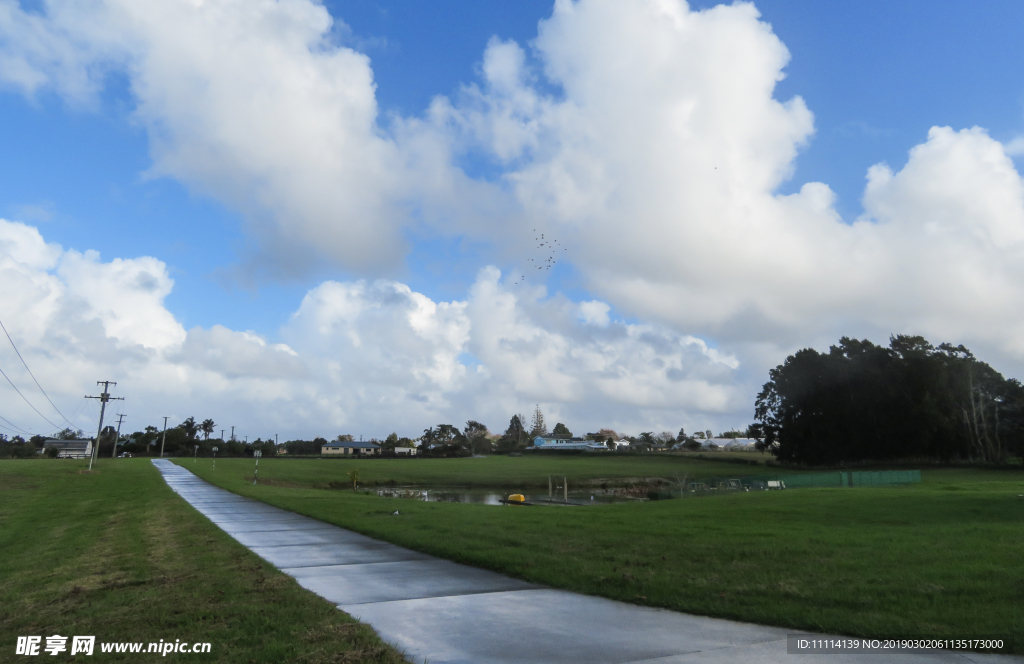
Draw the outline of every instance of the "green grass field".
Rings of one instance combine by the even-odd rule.
[[[167,661],[182,659],[223,662],[370,662],[393,663],[404,661],[393,649],[381,643],[370,628],[356,622],[244,548],[194,510],[169,489],[148,459],[101,460],[93,474],[82,473],[88,462],[65,460],[0,460],[0,661],[22,660],[14,655],[17,636],[61,636],[96,636],[94,657],[102,661]],[[211,643],[211,655],[100,654],[100,642],[157,642],[161,639]]]
[[[545,480],[548,474],[568,475],[571,482],[605,478],[672,477],[683,474],[740,475],[765,469],[654,455],[647,457],[500,458],[441,460],[261,460],[260,477],[268,483],[252,486],[252,459],[218,460],[215,472],[209,460],[179,460],[180,465],[231,491],[427,553],[558,587],[640,604],[797,629],[862,636],[1012,636],[1016,652],[1024,652],[1024,476],[1021,470],[924,470],[922,484],[887,488],[790,490],[590,507],[511,507],[410,501],[324,488],[332,481],[344,484],[348,470],[358,468],[362,481],[493,486]]]
[[[662,454],[641,455],[529,455],[521,457],[495,456],[454,459],[361,459],[321,458],[305,459],[262,459],[260,463],[261,473],[268,468],[265,478],[269,482],[298,486],[327,488],[330,482],[345,481],[347,471],[358,467],[361,483],[368,485],[453,485],[469,487],[508,488],[546,487],[549,475],[568,477],[571,486],[578,484],[597,484],[606,480],[614,485],[636,480],[659,478],[668,481],[690,477],[737,477],[783,472],[779,469],[732,463],[717,462],[688,455]],[[181,459],[182,465],[191,469],[191,461]],[[226,463],[247,463],[232,458]],[[759,459],[761,454],[747,455]],[[246,462],[253,466],[253,459]]]

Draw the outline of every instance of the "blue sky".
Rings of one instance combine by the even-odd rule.
[[[629,51],[634,33],[615,35],[586,20],[586,10],[601,14],[600,3],[581,3],[571,17],[549,23],[562,32],[538,46],[538,23],[552,17],[552,3],[529,0],[514,3],[377,1],[324,2],[335,23],[324,42],[304,55],[315,59],[320,49],[349,49],[368,57],[378,112],[373,131],[394,144],[402,155],[413,154],[396,127],[418,120],[430,125],[427,109],[438,96],[453,109],[447,123],[409,131],[412,136],[446,145],[445,168],[479,186],[471,212],[459,211],[470,190],[421,192],[430,170],[406,176],[393,200],[414,201],[407,218],[395,219],[397,263],[382,254],[362,262],[317,249],[317,241],[285,246],[272,238],[290,236],[292,218],[303,214],[295,208],[250,206],[228,185],[192,166],[163,167],[153,151],[154,136],[189,105],[153,111],[153,100],[139,95],[142,80],[152,93],[172,68],[144,70],[148,51],[115,35],[119,13],[146,22],[116,1],[108,3],[110,22],[98,17],[95,24],[113,36],[86,45],[88,37],[74,34],[55,5],[4,1],[27,21],[35,19],[57,54],[62,40],[79,45],[77,55],[95,87],[94,94],[76,95],[63,84],[56,58],[28,52],[16,25],[0,23],[0,53],[14,54],[34,67],[43,83],[31,85],[0,70],[0,218],[34,227],[45,241],[76,252],[98,251],[100,264],[149,256],[162,261],[174,288],[159,302],[184,332],[221,326],[239,334],[253,332],[265,345],[294,344],[300,333],[286,329],[306,295],[327,281],[353,283],[362,278],[394,280],[435,303],[472,301],[470,293],[481,285],[481,269],[493,264],[508,276],[523,263],[531,229],[540,214],[542,227],[580,250],[530,284],[545,289],[519,299],[537,331],[578,340],[583,332],[568,332],[569,321],[590,320],[572,308],[591,301],[606,303],[613,323],[627,336],[648,325],[685,347],[690,337],[736,361],[730,378],[717,377],[715,367],[689,376],[719,398],[697,398],[698,386],[673,400],[611,397],[618,426],[641,428],[687,423],[698,428],[740,426],[749,419],[751,396],[767,371],[796,347],[827,344],[841,334],[861,334],[882,342],[891,333],[914,331],[942,340],[965,341],[990,352],[990,361],[1011,374],[1021,364],[1016,343],[980,328],[999,325],[1013,331],[1019,322],[998,317],[1016,295],[987,299],[993,287],[962,294],[964,307],[944,309],[937,291],[918,291],[926,273],[906,266],[907,283],[894,289],[921,306],[903,316],[897,303],[890,310],[863,304],[884,299],[888,291],[858,290],[844,306],[831,307],[805,273],[779,282],[778,289],[793,289],[792,301],[760,305],[741,280],[709,287],[702,277],[737,260],[748,264],[751,248],[710,240],[702,228],[720,228],[714,200],[696,207],[669,198],[656,210],[636,202],[574,217],[539,207],[546,198],[511,184],[535,167],[546,167],[545,145],[566,145],[604,161],[610,173],[630,170],[612,149],[553,128],[557,116],[535,108],[515,111],[550,131],[510,160],[501,157],[500,148],[466,128],[473,122],[499,122],[485,107],[504,98],[485,82],[484,53],[514,59],[512,50],[497,47],[512,40],[523,50],[525,70],[518,93],[586,109],[584,100],[546,73],[564,57],[558,40],[595,49],[589,61],[598,62],[601,51]],[[981,154],[992,141],[1020,163],[1014,139],[1024,134],[1024,68],[1018,44],[1024,9],[1019,3],[838,3],[759,1],[760,26],[788,49],[790,57],[774,90],[751,92],[752,105],[801,97],[813,120],[788,107],[785,128],[752,112],[741,126],[770,123],[736,140],[756,143],[758,134],[779,131],[780,141],[796,150],[792,158],[784,145],[764,168],[792,173],[756,195],[811,200],[813,192],[802,188],[809,182],[826,183],[835,196],[826,206],[832,220],[848,226],[862,217],[872,224],[928,229],[931,210],[907,165],[909,151],[923,145],[921,172],[931,174],[929,163],[946,164],[951,179],[975,162],[953,166],[939,154],[956,154],[960,142]],[[514,380],[496,394],[492,428],[499,428],[502,413],[543,402],[550,411],[578,419],[578,426],[597,428],[586,413],[603,412],[600,403],[584,408],[578,388],[555,389],[558,378],[547,377],[543,387]],[[620,247],[612,229],[664,213],[667,224],[684,223],[696,229],[677,250],[679,263],[689,263],[695,253],[707,253],[708,266],[677,274],[671,260],[656,274],[642,258],[645,242],[658,249],[661,225],[627,230]],[[738,76],[779,53],[772,44],[756,42],[755,20],[729,8],[750,48],[737,47]],[[468,419],[472,407],[458,395],[469,387],[442,387],[419,417]],[[322,416],[334,427],[387,428],[385,411],[360,420],[358,399]],[[878,204],[862,205],[869,168],[884,162],[897,175],[892,186],[879,184]],[[694,71],[714,71],[729,50],[706,45],[686,46]],[[473,340],[456,343],[455,356],[471,372],[492,367],[478,356],[489,343]],[[1013,263],[1015,242],[996,240],[982,260],[992,264]],[[881,241],[896,254],[919,248],[910,229]],[[1018,209],[993,210],[992,237],[1017,224]],[[701,99],[701,85],[675,75],[680,95]],[[978,302],[990,302],[976,329],[961,322]],[[224,408],[242,418],[239,392],[226,400]],[[196,405],[180,393],[175,408],[189,415]],[[435,219],[424,209],[431,196],[443,199]],[[948,126],[954,132],[945,144],[928,130]],[[622,175],[614,190],[624,191],[640,176]],[[381,398],[395,405],[412,396],[389,392]],[[736,330],[743,320],[754,321],[763,333]],[[977,126],[985,130],[982,139],[957,132]],[[289,252],[286,268],[275,267],[277,251]],[[586,205],[595,204],[603,192],[584,193]],[[571,374],[566,385],[598,378]],[[460,91],[466,86],[478,86],[479,99]],[[715,7],[714,3],[691,3],[694,12]],[[619,376],[644,374],[642,370],[618,368]],[[657,147],[657,126],[644,137]],[[711,127],[729,142],[730,128]],[[1015,281],[1009,273],[993,276],[1000,283]],[[344,236],[347,221],[339,220],[335,230]],[[272,50],[276,33],[268,32],[266,46]],[[152,43],[160,44],[159,26],[153,28]],[[222,374],[232,379],[245,374],[232,369]],[[294,259],[308,250],[294,247],[310,247],[308,261]],[[664,5],[686,11],[684,4],[666,1]],[[53,353],[39,347],[40,363]],[[787,257],[785,265],[801,264],[801,258]],[[830,251],[830,240],[821,240],[820,251]],[[298,430],[308,431],[313,425],[291,423]],[[974,222],[966,217],[949,223],[967,225]],[[586,336],[585,345],[605,343]],[[878,275],[894,269],[882,263]],[[598,316],[601,330],[612,329]],[[58,262],[45,269],[56,275]],[[268,138],[254,134],[254,145]],[[4,320],[18,315],[13,307]],[[288,426],[287,417],[273,426]],[[615,268],[601,273],[597,265]]]

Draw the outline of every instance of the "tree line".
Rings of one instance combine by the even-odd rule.
[[[920,336],[892,336],[888,347],[844,337],[825,354],[808,348],[797,352],[769,372],[769,379],[755,401],[755,427],[762,438],[760,447],[784,461],[816,465],[926,458],[938,462],[977,461],[1002,464],[1024,453],[1024,386],[1016,379],[1007,379],[989,365],[980,361],[963,345],[942,344],[936,347]]]
[[[264,456],[274,456],[280,453],[292,456],[320,456],[323,446],[330,442],[324,437],[288,440],[278,445],[273,436],[249,442],[212,437],[217,425],[212,418],[199,421],[189,416],[183,422],[164,431],[154,426],[146,426],[143,430],[119,436],[113,426],[105,426],[100,437],[98,456],[111,456],[116,441],[118,452],[127,452],[136,456],[159,456],[162,446],[165,456],[199,455],[211,457],[216,446],[218,456],[250,456],[258,450]],[[514,414],[503,434],[492,434],[485,425],[475,420],[468,420],[462,428],[445,422],[429,427],[417,438],[401,437],[395,432],[383,439],[371,438],[368,442],[378,445],[385,456],[395,454],[396,448],[417,448],[418,455],[436,457],[457,457],[478,454],[511,454],[520,453],[532,446],[535,437],[573,438],[573,434],[564,423],[558,422],[549,432],[543,413],[538,405],[528,423],[525,414]],[[698,449],[702,446],[698,439],[712,438],[710,429],[688,436],[681,427],[678,433],[646,431],[636,436],[622,436],[612,429],[601,428],[597,433],[587,433],[585,438],[605,444],[613,450],[619,441],[628,440],[634,450],[663,448],[681,444],[687,449]],[[0,433],[0,457],[36,457],[43,448],[47,437],[35,436],[27,440],[19,436],[8,439]],[[53,437],[61,439],[83,439],[89,437],[80,430],[65,429]],[[351,434],[339,434],[332,441],[341,442],[355,440]],[[718,437],[741,436],[740,432],[728,432]]]

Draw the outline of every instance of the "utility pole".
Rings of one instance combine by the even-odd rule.
[[[220,439],[221,439],[223,443],[224,439],[224,431],[226,431],[222,429],[221,431],[221,435]]]
[[[169,418],[168,416],[164,416],[164,425],[162,437],[160,457],[163,458],[164,454],[164,450],[166,437],[167,422]]]
[[[91,471],[94,461],[98,455],[98,449],[102,432],[106,403],[111,400],[125,400],[120,397],[116,398],[112,398],[108,391],[110,385],[116,385],[117,383],[113,381],[97,381],[97,385],[104,385],[103,390],[98,397],[86,395],[85,398],[90,398],[99,399],[101,403],[101,410],[98,431],[95,444],[90,459],[89,470]]]
[[[114,448],[112,454],[112,458],[116,458],[116,452],[117,442],[119,441],[121,425],[123,420],[126,416],[126,414],[118,414],[118,421],[117,434],[115,439]]]
[[[234,428],[235,428],[232,424],[231,431],[231,436],[230,440],[233,441],[234,441],[235,437],[234,434]]]

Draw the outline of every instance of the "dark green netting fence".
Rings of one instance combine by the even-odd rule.
[[[889,486],[921,482],[921,470],[890,470],[888,471],[839,471],[819,473],[761,475],[736,478],[721,477],[713,478],[688,478],[683,480],[684,484],[653,489],[646,494],[652,499],[665,499],[690,495],[718,493],[730,491],[740,491],[827,487],[840,488],[853,488],[877,486]]]
[[[888,471],[839,471],[824,473],[813,473],[794,475],[781,475],[765,478],[784,482],[786,488],[829,487],[851,487],[882,486],[922,482],[920,470],[890,470]]]

